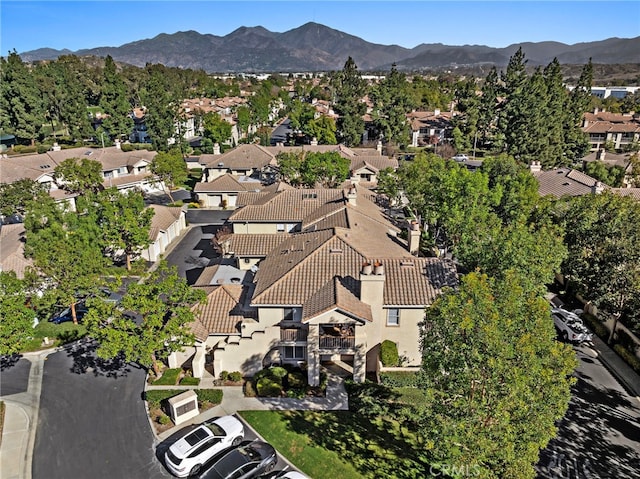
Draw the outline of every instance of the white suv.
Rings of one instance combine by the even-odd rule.
[[[457,154],[453,156],[452,159],[457,162],[464,162],[469,160],[468,156],[464,154]]]
[[[205,463],[219,453],[231,447],[237,446],[244,440],[244,428],[242,422],[233,416],[224,416],[203,423],[170,446],[165,455],[165,463],[168,470],[177,477],[185,477],[197,474]]]

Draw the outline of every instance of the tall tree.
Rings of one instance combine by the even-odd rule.
[[[350,56],[345,63],[343,69],[334,76],[331,81],[331,86],[334,92],[334,108],[339,116],[337,123],[337,136],[340,141],[348,146],[355,146],[360,145],[365,126],[363,117],[366,112],[366,105],[363,100],[366,93],[366,83],[362,78],[353,59]]]
[[[49,294],[54,295],[60,304],[71,307],[73,322],[77,324],[76,305],[82,296],[88,294],[98,286],[108,260],[102,254],[101,234],[94,214],[88,209],[83,208],[83,215],[65,209],[48,196],[43,196],[29,205],[25,221],[26,235],[25,254],[33,259],[36,269],[43,275],[48,278]]]
[[[487,76],[481,88],[481,94],[479,108],[478,124],[477,126],[479,135],[478,140],[481,145],[487,145],[490,141],[495,148],[501,149],[504,140],[497,135],[498,102],[499,102],[498,96],[500,89],[498,82],[499,78],[495,66],[493,66]]]
[[[231,137],[232,132],[232,128],[231,124],[224,120],[220,115],[215,112],[208,112],[203,117],[204,136],[210,139],[214,144],[216,143],[222,145],[228,142]]]
[[[441,296],[426,310],[422,338],[423,357],[421,382],[429,400],[423,413],[421,434],[434,464],[443,463],[462,471],[471,466],[473,475],[485,477],[533,478],[536,474],[534,466],[538,461],[538,454],[556,434],[555,422],[564,416],[570,397],[571,375],[577,364],[573,350],[567,345],[556,341],[547,301],[522,287],[519,275],[507,275],[502,282],[477,273],[470,273],[463,279],[458,291],[449,291]]]
[[[336,124],[332,117],[322,115],[318,118],[310,121],[307,126],[307,134],[311,137],[316,139],[319,144],[330,145],[334,145],[337,143],[336,134]]]
[[[409,139],[408,123],[406,114],[412,110],[413,106],[413,99],[410,93],[405,74],[398,71],[395,64],[393,64],[391,70],[384,80],[373,89],[370,96],[374,104],[374,120],[380,131],[382,131],[386,141],[397,144],[407,144]]]
[[[100,100],[99,104],[105,116],[102,122],[102,127],[107,130],[112,138],[117,138],[128,137],[132,130],[133,122],[131,115],[132,107],[128,100],[126,87],[124,82],[117,70],[116,65],[111,56],[107,55],[105,62]]]
[[[575,87],[570,93],[566,109],[564,144],[566,152],[566,158],[570,161],[575,161],[581,158],[587,154],[589,150],[588,138],[584,131],[581,129],[584,115],[589,109],[591,104],[591,89],[593,77],[593,67],[590,59],[588,63],[584,66],[578,81]]]
[[[521,139],[518,137],[526,129],[526,88],[528,80],[526,72],[526,63],[525,56],[521,47],[511,56],[505,73],[500,76],[503,84],[500,93],[505,99],[501,108],[498,122],[498,126],[505,139],[505,150],[517,158],[520,150]]]
[[[565,227],[565,239],[569,253],[562,270],[567,279],[575,285],[583,297],[593,302],[598,308],[607,312],[615,318],[609,341],[613,339],[618,319],[624,315],[629,317],[638,315],[633,307],[640,296],[640,219],[640,204],[631,197],[618,195],[606,191],[602,194],[577,197],[567,203],[561,204],[557,214]]]
[[[127,270],[131,270],[131,259],[139,255],[141,250],[150,244],[149,232],[151,223],[154,213],[153,209],[145,207],[144,199],[141,193],[137,191],[121,192],[115,188],[110,188],[100,193],[98,199],[98,220],[104,236],[104,243],[107,249],[106,253],[113,257],[121,252],[125,255]]]
[[[555,166],[564,166],[573,162],[574,158],[566,159],[566,147],[564,143],[564,126],[567,119],[567,114],[565,109],[568,99],[567,91],[563,81],[561,67],[557,59],[556,57],[543,71],[543,75],[546,88],[546,94],[544,98],[545,106],[547,114],[543,118],[540,127],[540,134],[545,138],[544,153],[538,159],[543,165],[548,167]]]
[[[170,70],[162,65],[147,65],[146,70],[147,75],[140,91],[140,100],[146,109],[145,118],[145,123],[154,146],[159,151],[167,151],[171,142],[176,140],[176,125],[178,124],[180,99],[179,85],[172,81],[175,76]]]
[[[5,133],[14,134],[19,143],[29,143],[34,144],[45,121],[45,112],[42,97],[34,77],[27,66],[23,63],[21,57],[14,51],[10,52],[7,58],[0,57],[0,129]]]
[[[188,177],[188,170],[185,162],[181,154],[178,150],[174,149],[167,152],[160,152],[155,156],[150,165],[151,172],[161,181],[172,203],[174,202],[173,197],[171,194],[171,189],[184,184]]]
[[[175,269],[162,262],[159,267],[140,282],[131,284],[122,299],[119,308],[98,298],[90,301],[90,309],[84,319],[90,336],[97,340],[100,345],[96,353],[103,358],[113,358],[122,354],[127,361],[136,362],[146,367],[152,366],[155,372],[159,372],[158,361],[172,353],[192,344],[195,339],[188,326],[194,321],[194,313],[192,309],[196,304],[204,302],[206,298],[202,290],[191,288],[183,278],[179,277]]]
[[[336,188],[346,180],[349,174],[350,160],[346,159],[336,152],[328,152],[324,153],[314,152],[310,152],[305,155],[301,168],[301,175],[302,183],[309,188],[313,188],[319,183],[325,188]]]
[[[23,282],[17,278],[13,271],[0,271],[0,355],[11,355],[20,352],[32,336],[33,324],[35,316],[34,310],[27,306],[28,298]]]

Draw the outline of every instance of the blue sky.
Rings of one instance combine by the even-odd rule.
[[[132,0],[110,1],[60,1],[0,0],[0,54],[5,55],[12,49],[22,52],[44,47],[75,50],[103,46],[118,46],[130,42],[154,37],[159,34],[190,30],[223,36],[242,26],[262,26],[273,32],[283,32],[313,21],[375,43],[399,45],[410,48],[422,43],[442,43],[452,45],[477,44],[500,47],[522,42],[557,41],[569,44],[601,40],[612,37],[630,38],[640,36],[640,2],[636,0],[610,1],[447,1],[395,1],[385,0],[339,1],[307,1],[299,0],[267,1],[223,1],[211,0],[189,1]]]

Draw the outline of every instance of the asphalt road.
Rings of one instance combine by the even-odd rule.
[[[145,372],[135,366],[116,361],[103,361],[96,358],[93,352],[94,346],[89,343],[75,343],[66,350],[49,355],[45,363],[32,469],[32,479],[114,479],[118,478],[139,479],[171,477],[155,458],[154,437],[150,427],[141,393],[144,386]]]
[[[575,347],[580,364],[576,372],[577,382],[572,389],[572,396],[567,413],[558,425],[558,434],[541,453],[541,458],[537,468],[539,478],[550,479],[576,479],[599,478],[634,479],[640,477],[640,401],[628,395],[597,358],[593,350],[586,347]]]
[[[191,228],[172,249],[166,257],[168,264],[177,268],[179,276],[184,277],[190,285],[194,284],[204,269],[212,263],[212,261],[217,255],[211,244],[211,239],[219,227],[216,225],[196,225]]]

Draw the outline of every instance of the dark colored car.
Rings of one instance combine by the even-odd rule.
[[[55,324],[59,324],[64,322],[73,321],[72,312],[70,306],[58,314],[50,318],[49,321]],[[76,317],[78,320],[82,319],[88,310],[84,303],[77,303],[75,307],[76,313]]]
[[[272,471],[276,466],[278,459],[275,449],[270,444],[257,440],[243,446],[233,449],[225,454],[219,459],[209,465],[205,472],[199,477],[202,479],[244,479],[255,478]]]

